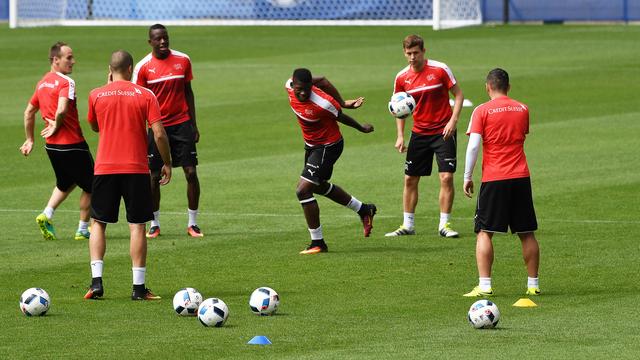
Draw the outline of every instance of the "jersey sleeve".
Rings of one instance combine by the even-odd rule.
[[[95,123],[97,123],[97,118],[95,113],[94,102],[94,94],[92,91],[89,96],[88,103],[88,107],[87,120],[90,124]]]
[[[146,66],[142,65],[138,66],[137,65],[133,72],[131,81],[135,84],[142,86],[146,86],[147,84],[146,70]]]
[[[192,68],[191,61],[188,59],[187,58],[185,69],[185,81],[188,82],[192,81],[193,79]]]
[[[443,82],[447,87],[449,89],[456,85],[457,82],[455,77],[452,72],[448,66],[443,64],[445,66],[441,69],[443,70],[442,78]]]
[[[35,107],[38,107],[39,109],[39,101],[37,87],[29,101],[29,103]]]
[[[474,109],[472,114],[466,134],[469,135],[472,133],[483,135],[484,119],[484,112],[483,107],[479,106]]]
[[[72,81],[65,81],[61,84],[58,96],[60,97],[64,97],[68,99],[73,100],[75,99],[75,82],[71,80]]]
[[[161,121],[161,115],[159,103],[156,97],[149,91],[147,99],[147,121],[149,126],[156,122]]]
[[[405,91],[404,87],[404,83],[401,77],[402,76],[397,76],[394,81],[394,88],[393,92],[394,94],[398,92],[403,92]]]

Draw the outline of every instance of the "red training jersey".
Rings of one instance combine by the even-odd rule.
[[[89,96],[88,113],[88,122],[98,124],[100,134],[94,173],[95,175],[116,174],[149,174],[147,159],[147,126],[162,120],[158,101],[152,92],[145,88],[127,81],[116,81],[102,87],[92,90]]]
[[[160,104],[163,126],[169,126],[176,125],[189,120],[188,107],[185,95],[185,85],[193,79],[192,70],[190,59],[187,55],[175,50],[171,50],[169,56],[164,59],[155,58],[151,52],[135,65],[132,82],[149,89],[155,94]]]
[[[425,59],[425,64],[423,69],[419,72],[414,72],[409,65],[398,73],[395,79],[394,86],[394,93],[401,92],[406,92],[412,95],[417,103],[413,113],[413,126],[412,131],[422,135],[430,135],[441,134],[450,118],[452,114],[452,110],[449,101],[449,89],[456,84],[456,80],[453,74],[446,64],[433,60]]]
[[[46,118],[54,120],[58,105],[59,98],[62,97],[69,99],[69,108],[60,128],[56,132],[53,136],[45,139],[47,144],[60,145],[77,144],[85,141],[78,119],[78,114],[76,102],[75,81],[69,77],[59,72],[49,72],[38,82],[35,90],[30,100],[30,104],[40,109],[42,120]]]
[[[327,94],[316,86],[312,86],[310,98],[306,102],[301,102],[295,97],[292,86],[292,81],[290,78],[285,85],[289,97],[289,101],[291,108],[296,115],[299,125],[300,125],[305,143],[312,146],[319,145],[325,145],[337,142],[342,139],[342,137],[337,120],[341,110],[339,103],[331,96]]]
[[[529,177],[530,175],[524,151],[524,142],[529,130],[529,114],[528,109],[525,105],[506,96],[502,96],[480,105],[474,109],[466,134],[475,133],[480,134],[482,138],[483,155],[482,170],[482,182]]]

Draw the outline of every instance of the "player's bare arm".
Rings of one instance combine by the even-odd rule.
[[[445,127],[443,131],[443,136],[445,140],[452,136],[455,133],[464,98],[463,92],[460,87],[456,84],[450,89],[450,93],[454,96],[454,106],[451,117],[449,121]]]
[[[407,149],[404,143],[404,135],[405,123],[405,119],[397,118],[396,117],[397,137],[396,142],[394,146],[400,153],[406,152]]]
[[[168,137],[165,131],[164,127],[160,121],[151,124],[151,128],[154,135],[154,139],[164,164],[161,170],[161,176],[160,185],[165,185],[169,183],[171,178],[171,172],[172,168],[171,163],[171,155]]]
[[[312,80],[312,84],[331,96],[339,103],[342,108],[355,109],[361,106],[364,102],[364,97],[359,97],[355,99],[351,100],[344,100],[341,96],[339,92],[328,79],[322,76],[323,77],[314,77]]]
[[[59,97],[58,102],[57,111],[56,109],[55,119],[45,119],[47,123],[46,127],[41,131],[41,135],[43,138],[47,138],[55,134],[62,125],[69,109],[69,99],[65,97]]]
[[[357,130],[364,133],[369,133],[374,131],[374,129],[373,125],[367,123],[361,124],[351,117],[341,112],[340,113],[336,120],[339,122],[356,129]]]
[[[200,136],[196,121],[195,98],[190,82],[185,83],[185,97],[188,107],[188,112],[189,116],[192,121],[193,128],[194,132],[194,141],[198,144]]]
[[[467,147],[465,161],[464,181],[463,185],[463,189],[464,193],[467,197],[471,198],[474,191],[474,184],[472,179],[474,170],[476,163],[481,144],[481,135],[477,133],[471,133],[469,137],[469,141]]]
[[[39,109],[35,106],[30,103],[29,102],[24,112],[25,143],[20,147],[20,151],[24,156],[28,156],[33,149],[34,137],[35,116]]]

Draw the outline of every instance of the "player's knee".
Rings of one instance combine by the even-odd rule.
[[[185,167],[184,170],[186,181],[189,183],[194,183],[198,181],[197,172],[195,167]]]
[[[319,194],[324,196],[328,196],[334,189],[334,185],[333,184],[328,182],[325,182],[320,185],[315,188],[317,189],[314,189],[314,193]]]
[[[410,188],[414,188],[418,186],[419,181],[420,177],[416,176],[410,176],[406,175],[404,181],[405,187]]]
[[[453,183],[453,173],[447,172],[443,172],[439,174],[441,184],[446,185],[452,185]]]

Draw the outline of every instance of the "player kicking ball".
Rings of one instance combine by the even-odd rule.
[[[377,210],[375,204],[364,204],[338,186],[329,182],[335,164],[343,150],[344,142],[339,127],[338,122],[354,128],[364,133],[371,133],[374,129],[371,124],[361,124],[342,112],[342,108],[356,109],[363,104],[365,98],[361,97],[354,100],[343,100],[336,88],[325,77],[313,77],[309,69],[299,68],[294,71],[292,78],[287,81],[285,86],[288,93],[290,105],[298,120],[305,143],[305,165],[296,190],[296,194],[302,207],[311,237],[311,243],[299,254],[308,255],[329,251],[324,239],[319,216],[319,206],[313,194],[322,195],[358,213],[363,224],[365,238],[369,236],[373,227],[373,219]]]

